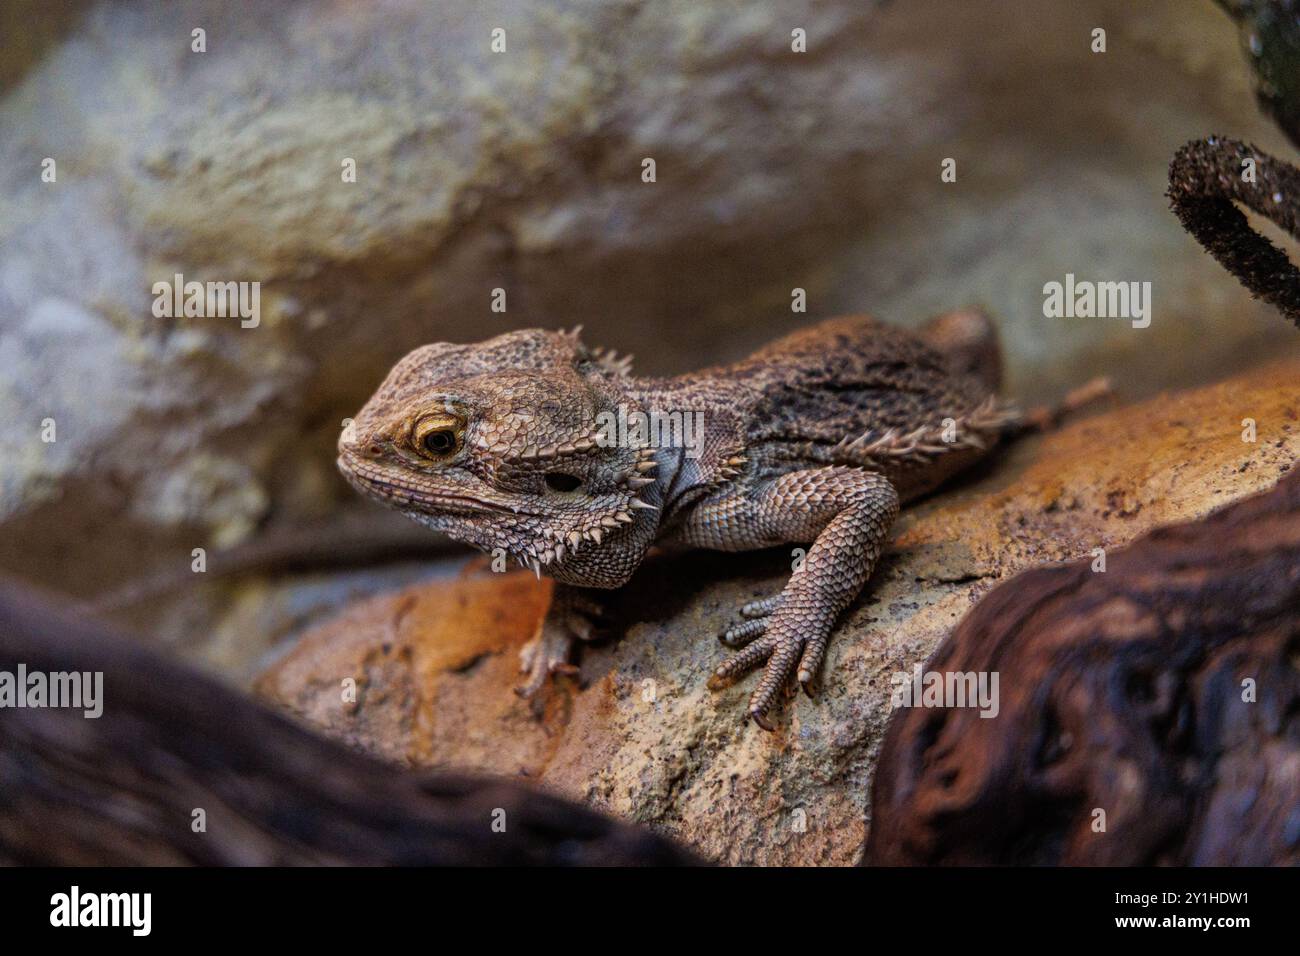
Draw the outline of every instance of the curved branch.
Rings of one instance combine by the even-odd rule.
[[[1185,144],[1171,161],[1168,194],[1172,208],[1186,230],[1255,296],[1279,308],[1288,319],[1300,327],[1300,273],[1282,250],[1251,228],[1245,216],[1233,203],[1240,202],[1299,239],[1300,211],[1296,205],[1300,192],[1300,170],[1240,141],[1213,136]],[[1243,176],[1245,160],[1254,160],[1254,182],[1246,181]]]

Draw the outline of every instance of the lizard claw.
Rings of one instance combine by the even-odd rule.
[[[570,660],[576,641],[588,642],[599,636],[591,617],[601,609],[590,599],[567,588],[553,595],[552,603],[537,635],[520,650],[520,671],[528,676],[523,684],[514,689],[517,694],[531,703],[534,714],[541,715],[555,675],[576,676],[580,669]]]
[[[764,711],[753,707],[747,711],[746,718],[751,720],[762,729],[770,733],[775,732],[776,727],[774,723],[767,719]]]
[[[545,705],[545,691],[548,687],[552,676],[558,674],[576,674],[578,669],[569,660],[575,638],[560,624],[548,620],[543,623],[540,633],[525,645],[520,652],[520,671],[528,676],[525,683],[515,688],[517,694],[531,703],[535,711],[540,711]]]

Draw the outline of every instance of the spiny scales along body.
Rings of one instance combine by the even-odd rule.
[[[479,344],[430,344],[399,361],[339,440],[339,468],[358,490],[451,537],[553,576],[561,584],[541,635],[525,650],[526,694],[536,694],[553,671],[568,669],[572,640],[592,636],[583,589],[619,587],[630,578],[653,543],[741,552],[787,544],[812,545],[782,593],[740,609],[744,621],[722,636],[736,651],[715,670],[710,686],[722,686],[765,664],[747,713],[770,730],[769,711],[793,676],[807,691],[820,668],[835,621],[868,581],[902,503],[926,492],[985,453],[1020,416],[996,397],[1001,363],[993,323],[976,311],[939,316],[918,332],[903,331],[860,316],[830,320],[784,337],[737,363],[670,378],[640,378],[611,353],[587,348],[575,332],[516,331]],[[658,442],[643,430],[611,431],[609,421],[636,421],[637,411],[670,421],[673,412],[699,425],[694,441]]]

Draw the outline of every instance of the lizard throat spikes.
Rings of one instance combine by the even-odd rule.
[[[615,531],[636,521],[635,512],[640,510],[651,511],[658,510],[657,506],[644,500],[642,496],[644,490],[655,483],[653,475],[659,466],[654,447],[644,447],[637,450],[637,460],[623,479],[624,499],[620,506],[600,515],[586,516],[580,527],[566,531],[544,530],[542,539],[522,546],[512,554],[521,568],[533,570],[539,580],[542,568],[563,562],[566,555],[576,554],[585,543],[603,544],[606,533]],[[576,443],[542,449],[530,448],[535,453],[530,455],[525,451],[522,457],[533,459],[569,454],[577,447]]]

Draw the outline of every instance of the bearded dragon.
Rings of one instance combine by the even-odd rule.
[[[340,436],[338,466],[354,488],[427,526],[489,553],[503,554],[559,582],[540,636],[524,650],[525,695],[535,695],[553,672],[568,670],[573,641],[592,637],[582,589],[614,589],[626,583],[654,543],[737,552],[793,544],[810,544],[802,565],[779,594],[741,607],[742,621],[720,637],[737,652],[719,664],[709,683],[720,688],[765,664],[746,715],[770,731],[769,711],[793,676],[809,694],[837,619],[864,587],[884,549],[898,509],[980,458],[1027,418],[997,396],[1001,364],[995,326],[978,310],[943,314],[915,333],[862,317],[832,319],[786,336],[736,363],[669,378],[636,377],[627,359],[583,344],[579,332],[514,331],[478,344],[430,344],[402,358]],[[693,448],[660,442],[634,428],[620,442],[600,423],[637,414],[689,413],[701,430]]]

